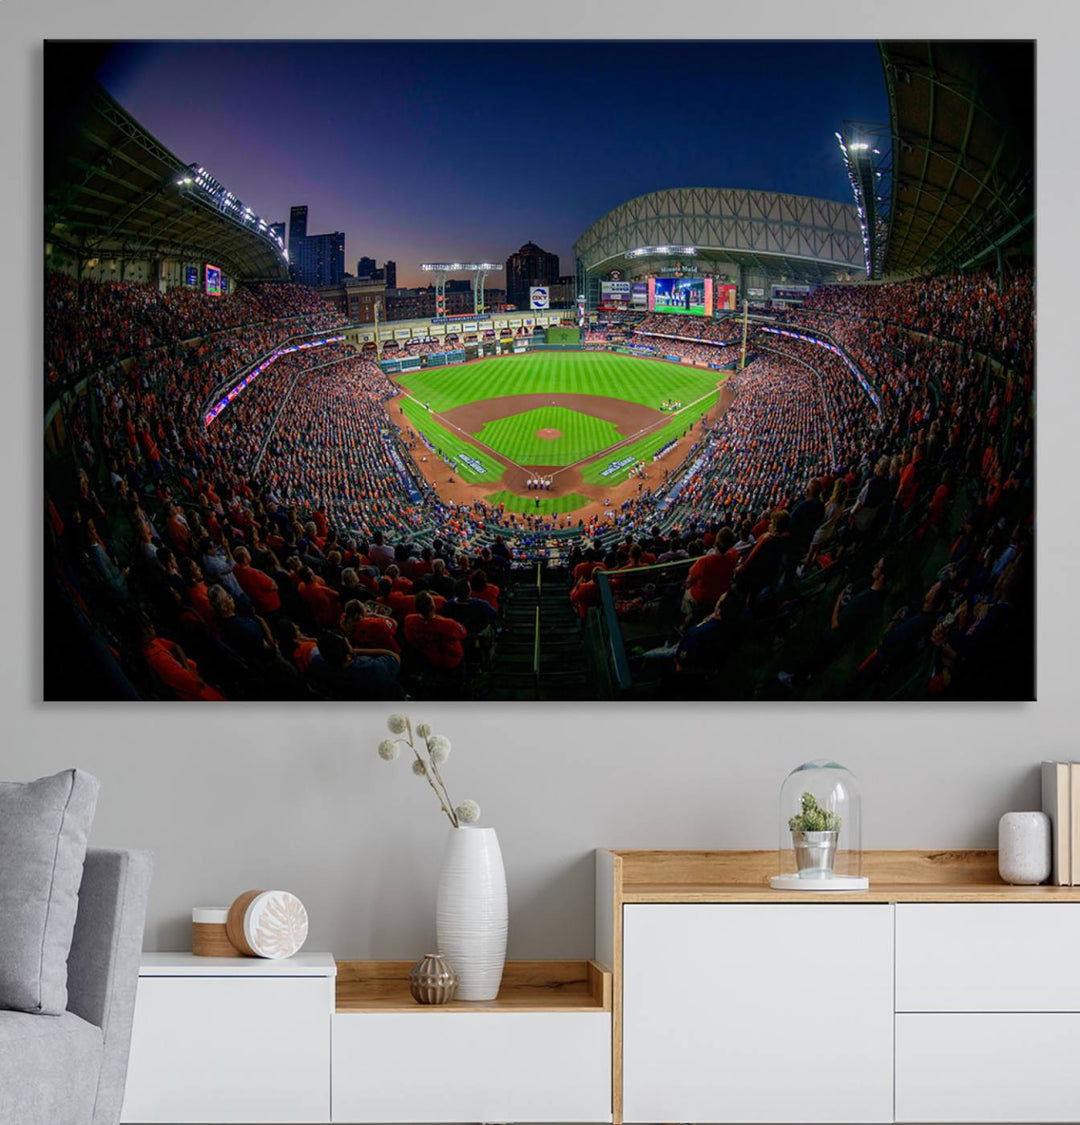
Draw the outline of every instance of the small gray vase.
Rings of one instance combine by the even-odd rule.
[[[409,986],[412,997],[420,1004],[431,1005],[445,1004],[454,999],[458,985],[458,975],[443,955],[439,953],[427,953],[419,960],[409,974]]]

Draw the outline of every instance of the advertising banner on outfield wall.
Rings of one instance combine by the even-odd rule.
[[[530,309],[545,309],[549,308],[549,289],[546,287],[530,287]]]

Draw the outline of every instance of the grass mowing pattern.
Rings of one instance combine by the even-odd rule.
[[[505,470],[503,465],[495,460],[489,453],[479,449],[460,434],[441,425],[435,421],[424,407],[403,397],[390,405],[391,410],[400,406],[413,428],[424,434],[433,445],[442,450],[442,454],[458,460],[462,452],[485,465],[485,472],[479,473],[460,463],[458,472],[463,480],[475,482],[486,482],[499,480]],[[418,448],[415,452],[418,459],[424,455]]]
[[[611,461],[630,457],[650,463],[654,453],[672,440],[679,438],[690,425],[697,422],[716,402],[719,392],[715,392],[692,408],[682,411],[677,418],[653,431],[645,437],[589,464],[581,467],[583,483],[600,485],[618,483],[625,479],[626,468],[609,477],[602,477],[601,473]]]
[[[565,466],[597,453],[621,440],[621,435],[612,423],[563,407],[548,406],[487,422],[475,437],[520,465]],[[544,428],[561,430],[561,437],[550,439],[538,437],[537,431]]]
[[[455,406],[497,397],[535,393],[573,393],[599,395],[659,408],[665,400],[676,399],[688,404],[713,389],[723,376],[720,372],[659,360],[651,360],[611,353],[566,351],[492,358],[459,366],[427,369],[400,377],[398,383],[423,404],[429,402],[433,411],[443,412]]]
[[[552,515],[575,511],[591,502],[583,495],[576,493],[559,496],[551,496],[544,493],[529,493],[522,495],[503,490],[491,494],[485,497],[487,503],[494,505],[504,504],[508,511],[526,514]],[[538,498],[540,502],[538,507],[536,503]]]

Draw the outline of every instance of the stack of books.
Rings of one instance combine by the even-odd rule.
[[[1042,761],[1042,806],[1052,823],[1052,870],[1050,882],[1056,885],[1080,885],[1080,762]]]

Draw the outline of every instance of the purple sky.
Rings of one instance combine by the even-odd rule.
[[[105,88],[143,125],[184,162],[198,162],[268,222],[287,219],[291,204],[309,205],[309,233],[346,232],[346,269],[352,273],[361,254],[398,262],[398,285],[423,284],[418,262],[443,258],[502,260],[528,239],[559,255],[562,273],[573,272],[572,243],[590,223],[618,204],[645,192],[680,186],[754,187],[851,201],[834,133],[845,119],[887,122],[887,102],[876,44],[864,41],[746,42],[193,42],[119,43],[98,74]]]

